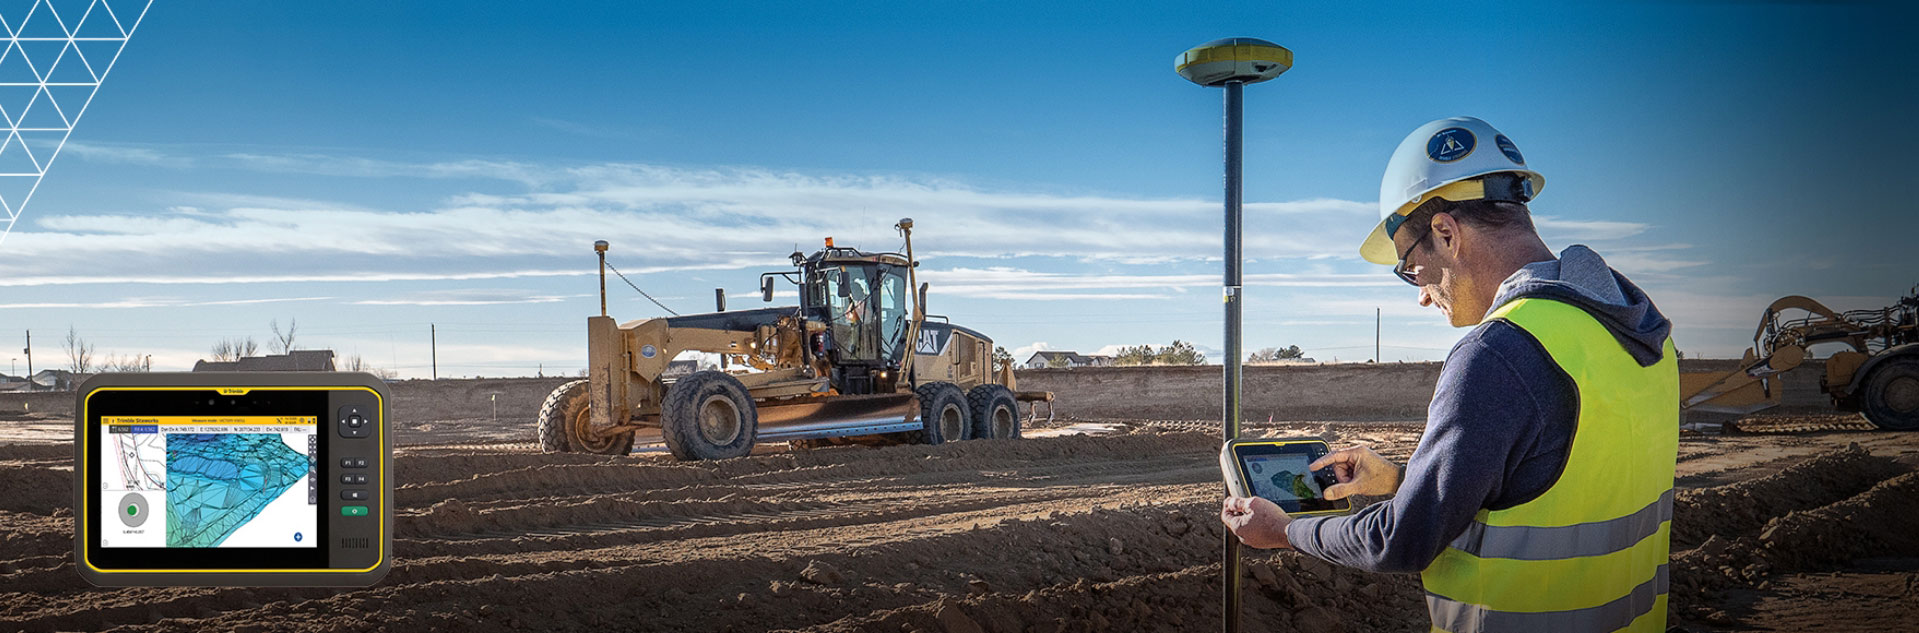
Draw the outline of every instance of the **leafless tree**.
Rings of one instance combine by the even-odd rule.
[[[88,374],[92,368],[94,346],[85,342],[82,338],[77,335],[77,331],[70,326],[69,332],[63,343],[63,347],[69,362],[69,370],[75,374]]]
[[[375,367],[369,363],[365,362],[359,354],[354,354],[345,358],[340,364],[341,371],[362,372],[374,375],[384,380],[392,380],[396,376],[395,372]]]
[[[100,365],[101,371],[118,372],[142,372],[147,371],[147,365],[143,355],[135,354],[123,357],[117,354],[108,354]]]
[[[236,361],[242,358],[254,355],[258,348],[256,341],[252,337],[240,338],[236,337],[219,340],[212,348],[213,361],[223,362]]]
[[[276,354],[287,354],[294,349],[295,334],[297,329],[297,319],[291,319],[288,327],[283,333],[277,324],[276,318],[269,324],[275,338],[269,342],[271,351]]]

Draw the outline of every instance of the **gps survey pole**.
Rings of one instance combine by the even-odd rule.
[[[1241,202],[1242,110],[1244,85],[1270,80],[1292,67],[1292,52],[1271,42],[1253,38],[1228,38],[1211,41],[1182,53],[1174,59],[1177,73],[1200,86],[1224,87],[1225,104],[1224,146],[1225,150],[1224,233],[1224,358],[1222,426],[1225,441],[1238,438],[1240,427],[1239,397],[1242,359],[1241,326],[1242,307],[1241,240]],[[1238,539],[1232,532],[1223,530],[1222,562],[1223,608],[1223,631],[1235,633],[1239,630],[1241,564]]]

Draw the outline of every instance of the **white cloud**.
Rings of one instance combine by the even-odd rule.
[[[472,160],[419,164],[321,155],[233,153],[213,157],[250,168],[349,177],[482,178],[520,182],[538,190],[514,195],[469,193],[451,196],[443,206],[425,211],[374,209],[335,202],[216,193],[176,195],[197,205],[141,214],[75,214],[40,218],[31,230],[19,226],[7,245],[12,259],[0,265],[0,278],[49,277],[30,263],[56,263],[73,253],[88,252],[95,261],[126,261],[134,277],[165,257],[170,269],[258,270],[221,262],[264,252],[276,253],[299,271],[339,271],[366,257],[380,257],[387,273],[409,274],[448,259],[513,256],[576,261],[597,238],[614,243],[613,259],[656,266],[733,268],[777,264],[788,249],[830,236],[868,250],[892,250],[901,243],[891,224],[900,215],[920,218],[916,245],[923,258],[1049,256],[1135,265],[1216,258],[1218,234],[1209,218],[1217,203],[1201,199],[1153,199],[986,191],[941,179],[890,176],[814,175],[751,168],[691,169],[624,164],[553,168],[511,162]],[[1286,222],[1249,222],[1245,248],[1251,257],[1351,257],[1370,203],[1317,199],[1247,204],[1248,216],[1286,215]],[[880,218],[851,209],[887,209]]]
[[[1651,225],[1643,223],[1602,220],[1575,220],[1561,219],[1555,216],[1541,215],[1534,217],[1534,224],[1544,238],[1555,241],[1612,240],[1621,239],[1638,235],[1650,229]]]
[[[1041,351],[1053,351],[1057,348],[1046,342],[1041,341],[1037,341],[1027,345],[1017,347],[1010,351],[1016,363],[1022,363],[1029,359],[1034,353]]]
[[[320,301],[332,299],[332,297],[296,297],[294,298],[270,298],[235,300],[193,301],[176,298],[129,298],[109,301],[89,302],[0,303],[0,309],[120,309],[145,308],[222,306],[293,302]]]
[[[420,306],[477,306],[542,303],[556,303],[571,298],[589,297],[597,295],[545,295],[522,290],[498,289],[461,289],[461,290],[427,291],[400,297],[376,299],[366,299],[350,302],[354,305],[373,305],[390,306],[397,305]]]

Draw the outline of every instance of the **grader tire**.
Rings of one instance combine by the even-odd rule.
[[[562,443],[561,452],[582,452],[606,455],[624,455],[630,453],[634,442],[634,434],[630,431],[608,436],[594,436],[589,412],[588,380],[578,380],[563,385],[550,394],[540,413],[539,431],[543,448],[550,446],[549,442]]]
[[[571,417],[566,415],[566,406],[576,395],[584,398],[586,391],[588,380],[576,380],[561,385],[552,391],[545,400],[536,418],[536,431],[538,442],[543,452],[572,452],[565,435],[566,421]]]
[[[757,439],[757,408],[747,389],[733,376],[717,371],[699,371],[680,378],[668,390],[662,406],[662,435],[671,453],[680,460],[713,460],[744,456],[750,453]]]
[[[935,382],[922,385],[915,390],[921,409],[920,419],[922,423],[921,440],[925,444],[936,445],[951,441],[971,439],[973,430],[969,408],[965,396],[958,386],[948,382]]]
[[[975,387],[968,392],[967,398],[972,419],[972,438],[977,439],[1018,439],[1021,435],[1021,422],[1017,402],[1012,392],[1004,386],[995,384],[983,384]]]
[[[1873,369],[1863,385],[1863,408],[1866,418],[1881,429],[1899,431],[1919,431],[1919,358],[1889,359],[1883,364]]]

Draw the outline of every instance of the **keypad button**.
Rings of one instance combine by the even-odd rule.
[[[368,494],[366,490],[341,490],[341,497],[343,500],[354,501],[363,501],[368,499]]]
[[[341,515],[351,517],[368,516],[369,510],[368,506],[358,505],[348,505],[341,508]]]

